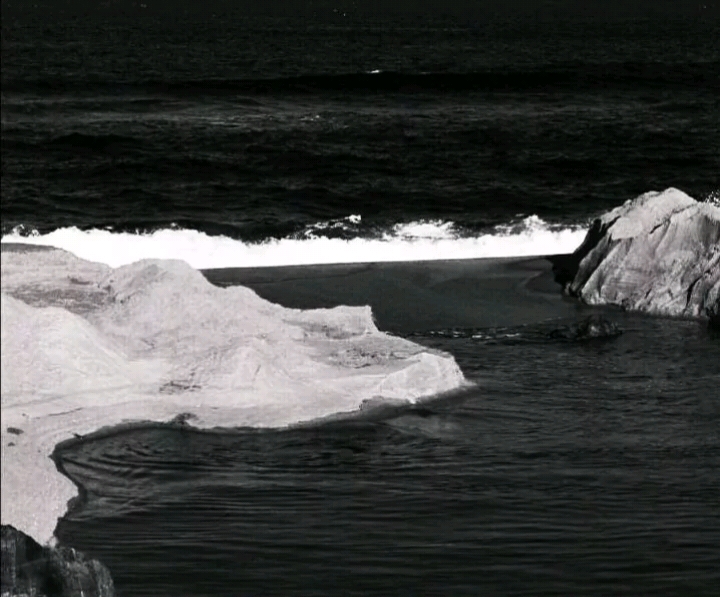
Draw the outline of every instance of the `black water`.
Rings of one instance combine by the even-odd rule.
[[[452,220],[463,234],[532,214],[557,223],[580,222],[641,193],[676,186],[700,200],[720,189],[720,46],[716,20],[535,21],[531,20],[474,21],[418,19],[317,23],[312,20],[254,19],[167,20],[147,18],[126,21],[64,20],[54,23],[2,23],[2,233],[18,227],[46,232],[65,226],[141,231],[178,226],[249,241],[298,235],[317,222],[361,214],[360,226],[322,231],[326,235],[375,237],[396,223],[427,219]]]
[[[479,386],[459,396],[356,420],[283,431],[244,431],[214,434],[180,429],[137,430],[82,444],[62,452],[66,471],[88,489],[88,503],[60,521],[58,537],[99,557],[111,567],[120,595],[572,595],[715,595],[720,584],[720,401],[720,343],[701,324],[612,314],[625,331],[617,338],[575,342],[549,338],[547,325],[451,333],[417,333],[413,339],[453,352],[464,371]]]

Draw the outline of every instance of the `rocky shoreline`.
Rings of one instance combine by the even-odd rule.
[[[2,256],[2,555],[2,595],[77,595],[107,597],[115,594],[109,571],[101,564],[66,546],[56,546],[53,534],[57,522],[79,489],[58,470],[50,455],[59,443],[116,426],[150,422],[189,424],[201,428],[244,426],[278,427],[357,410],[374,401],[409,402],[461,388],[467,383],[452,357],[378,331],[369,308],[287,309],[264,300],[245,287],[217,288],[182,262],[150,261],[115,269],[82,260],[62,250],[3,247]],[[590,304],[606,304],[657,315],[703,319],[717,327],[720,321],[720,207],[695,201],[678,190],[670,189],[662,193],[647,193],[596,219],[576,253],[552,258],[555,278],[567,294]],[[559,330],[556,337],[578,339],[612,336],[621,333],[611,321],[589,318],[576,328]]]
[[[360,410],[366,403],[409,402],[463,388],[467,383],[453,357],[379,331],[367,306],[308,310],[288,309],[266,301],[245,287],[220,288],[210,284],[201,273],[178,261],[147,261],[116,269],[82,260],[61,250],[32,251],[2,246],[2,522],[42,545],[54,548],[54,529],[79,489],[59,471],[50,456],[59,442],[121,425],[146,422],[181,422],[202,429],[229,427],[282,427]]]

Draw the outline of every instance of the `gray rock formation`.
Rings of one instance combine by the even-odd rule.
[[[709,319],[712,325],[717,325],[720,306],[720,208],[710,203],[698,202],[679,190],[672,188],[660,193],[650,192],[630,201],[595,220],[582,245],[571,255],[554,259],[555,278],[564,286],[566,292],[590,304],[615,304],[627,309],[660,315]]]
[[[106,567],[98,561],[87,558],[81,553],[69,547],[43,547],[30,537],[9,525],[2,525],[1,536],[2,563],[1,586],[2,597],[11,596],[50,597],[114,597],[115,593],[112,579]]]
[[[577,341],[600,338],[611,338],[622,334],[622,330],[613,322],[599,315],[592,315],[572,325],[559,328],[550,332],[549,337],[556,339],[561,339]]]

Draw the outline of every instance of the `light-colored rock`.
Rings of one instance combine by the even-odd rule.
[[[217,288],[184,262],[150,260],[114,269],[87,262],[60,250],[27,253],[2,250],[2,524],[10,524],[42,543],[51,542],[57,521],[78,491],[68,478],[59,473],[49,455],[61,441],[119,424],[149,421],[167,422],[177,418],[199,428],[254,426],[279,427],[358,410],[364,404],[379,400],[412,402],[462,387],[466,382],[453,357],[378,331],[368,307],[342,307],[304,311],[273,305],[246,287]]]
[[[605,214],[594,222],[584,242],[573,255],[566,269],[567,292],[590,304],[612,304],[652,314],[696,318],[710,318],[717,312],[720,293],[720,208],[710,203],[698,202],[679,190],[670,188],[661,193],[653,192],[647,193]]]

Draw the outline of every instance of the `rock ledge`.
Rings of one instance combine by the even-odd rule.
[[[56,524],[77,492],[75,485],[58,471],[49,454],[64,440],[120,425],[177,422],[200,428],[283,427],[359,411],[369,400],[413,402],[469,385],[452,356],[379,331],[368,306],[307,310],[288,309],[269,302],[243,286],[221,288],[211,285],[200,272],[181,261],[148,260],[115,269],[83,260],[62,250],[9,250],[2,248],[1,336],[2,456],[1,520],[4,525],[11,525],[43,545],[53,542]]]

